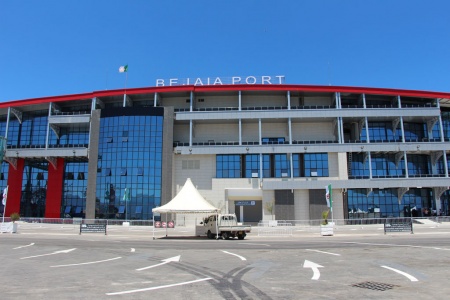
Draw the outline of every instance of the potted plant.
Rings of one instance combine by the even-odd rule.
[[[13,212],[15,213],[11,213],[10,218],[10,219],[12,223],[12,231],[10,232],[14,233],[17,233],[18,223],[17,225],[16,221],[20,220],[20,216],[19,213]]]
[[[332,236],[334,233],[333,229],[334,227],[334,223],[328,221],[329,210],[327,210],[322,212],[322,220],[320,225],[321,235],[324,236]]]

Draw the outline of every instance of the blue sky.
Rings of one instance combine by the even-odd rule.
[[[424,90],[450,92],[450,0],[325,0],[303,1],[225,0],[221,1],[205,0],[184,1],[120,0],[26,0],[16,1],[0,0],[0,58],[2,70],[0,74],[0,102],[40,97],[82,93],[103,90],[119,89],[125,87],[125,74],[117,72],[120,65],[129,64],[127,87],[154,87],[157,78],[177,78],[285,75],[288,84],[339,85]]]

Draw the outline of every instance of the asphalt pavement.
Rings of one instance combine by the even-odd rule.
[[[154,229],[146,227],[108,226],[106,234],[102,232],[80,234],[80,225],[43,224],[39,223],[19,223],[18,233],[0,233],[0,259],[2,267],[0,293],[1,299],[221,299],[346,299],[353,297],[368,299],[446,299],[450,291],[448,284],[448,266],[450,262],[450,223],[434,223],[414,225],[414,232],[385,232],[382,225],[359,226],[355,225],[335,226],[333,236],[322,236],[318,227],[295,227],[282,231],[275,229],[271,232],[254,227],[249,235],[243,240],[216,240],[195,236],[195,228]]]

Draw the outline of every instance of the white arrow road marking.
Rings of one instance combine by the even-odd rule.
[[[134,293],[153,290],[159,289],[172,287],[177,286],[186,285],[188,284],[200,282],[213,279],[208,277],[209,278],[205,278],[191,281],[174,284],[161,286],[146,288],[142,289],[130,290],[121,292],[107,293],[105,294],[108,295],[118,295]]]
[[[402,275],[406,277],[411,281],[416,282],[414,281],[418,281],[418,279],[411,275],[407,273],[390,267],[386,266],[380,266],[382,267],[393,271]]]
[[[318,280],[320,277],[320,272],[318,268],[322,267],[324,267],[313,262],[306,260],[305,259],[303,267],[306,268],[311,268],[313,271],[313,277],[310,279],[314,280]]]
[[[135,252],[135,248],[131,248],[131,252]]]
[[[246,261],[246,258],[242,256],[229,252],[221,250],[223,251],[221,252],[228,254],[233,255],[241,259],[241,260]]]
[[[18,249],[27,247],[35,245],[35,243],[32,243],[28,245],[20,246],[12,249]]]
[[[57,254],[64,253],[68,253],[76,249],[77,248],[73,248],[73,249],[64,250],[56,251],[52,253],[45,254],[33,256],[25,257],[19,259],[25,259],[37,257],[52,255]]]
[[[117,257],[115,258],[109,259],[98,261],[89,262],[73,264],[62,265],[50,266],[51,267],[63,267],[74,266],[83,265],[94,264],[104,262],[120,259],[122,257]]]
[[[152,268],[166,264],[172,262],[179,262],[181,256],[179,255],[174,257],[162,260],[162,263],[146,267],[138,269],[135,270],[140,271]]]
[[[311,251],[321,253],[333,255],[338,256],[342,255],[340,254],[339,254],[328,252],[318,250],[310,249],[304,249],[307,251]]]

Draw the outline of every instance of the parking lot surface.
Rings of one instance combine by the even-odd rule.
[[[412,234],[405,232],[385,234],[380,226],[339,226],[333,236],[321,236],[317,229],[294,228],[292,235],[258,235],[257,227],[243,240],[217,240],[194,236],[194,228],[159,229],[154,235],[151,227],[135,228],[109,225],[107,233],[79,233],[79,226],[69,225],[21,223],[17,234],[4,233],[0,235],[0,260],[2,265],[0,294],[2,299],[204,299],[344,299],[352,297],[364,299],[446,299],[450,293],[448,282],[448,267],[450,263],[450,226],[443,224],[417,226]]]

